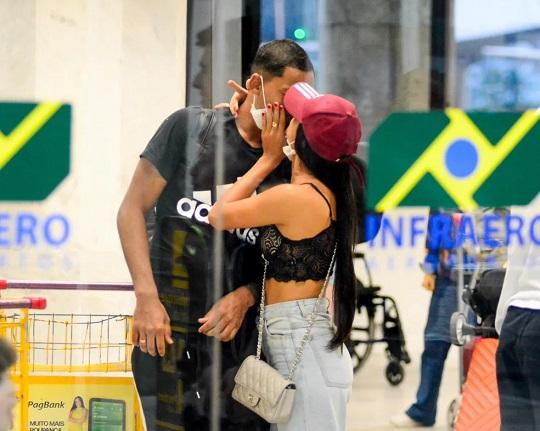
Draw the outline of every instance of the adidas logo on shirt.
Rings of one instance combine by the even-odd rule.
[[[193,198],[184,197],[179,200],[176,207],[178,214],[189,219],[194,219],[202,223],[209,224],[208,217],[209,212],[213,203],[211,190],[206,190],[202,191],[193,191]],[[233,231],[239,239],[252,245],[255,245],[259,234],[259,228],[245,228],[243,229],[236,229]],[[217,197],[218,197],[233,184],[230,184],[217,186]]]

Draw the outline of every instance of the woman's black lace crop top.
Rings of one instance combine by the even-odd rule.
[[[335,222],[331,220],[331,225],[313,237],[299,240],[293,240],[283,236],[275,225],[263,227],[261,237],[261,245],[262,253],[268,263],[266,278],[272,278],[280,282],[313,280],[320,281],[326,278],[333,254],[336,239]],[[330,204],[326,198],[315,185],[308,183],[324,198],[330,209],[330,218],[332,219],[332,212]]]

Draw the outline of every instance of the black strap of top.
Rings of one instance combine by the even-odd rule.
[[[312,186],[313,189],[320,194],[328,206],[330,211],[330,219],[333,220],[333,214],[331,205],[329,201],[326,197],[316,185],[312,183],[302,183],[302,185],[304,185],[308,184],[308,185]]]

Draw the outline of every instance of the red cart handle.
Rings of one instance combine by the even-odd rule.
[[[46,309],[47,305],[47,299],[43,297],[26,297],[24,298],[30,300],[30,304],[29,308],[32,309],[37,309],[41,310]]]
[[[17,299],[0,299],[0,309],[13,309],[17,308],[34,309],[45,309],[47,304],[46,298],[38,297],[25,297]]]

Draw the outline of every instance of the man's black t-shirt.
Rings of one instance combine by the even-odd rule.
[[[167,183],[157,203],[156,214],[158,220],[171,216],[185,216],[189,211],[188,206],[184,206],[182,211],[178,211],[178,203],[182,198],[195,199],[210,205],[209,198],[215,203],[217,192],[214,180],[215,151],[218,127],[222,127],[224,146],[225,171],[224,176],[225,183],[217,186],[218,190],[232,184],[249,170],[262,154],[262,148],[254,148],[242,139],[234,118],[228,110],[211,111],[193,107],[174,112],[160,126],[141,155],[155,166]],[[284,163],[265,181],[266,185],[287,182],[291,170]],[[190,136],[197,145],[203,143],[197,149],[187,145]]]
[[[167,184],[156,204],[156,223],[151,242],[152,269],[161,299],[170,317],[175,344],[158,367],[157,385],[158,401],[158,422],[185,426],[185,429],[206,429],[209,398],[211,354],[211,339],[197,332],[200,325],[196,319],[205,315],[214,302],[213,267],[213,229],[208,223],[208,211],[220,193],[248,171],[262,154],[262,148],[254,148],[244,141],[238,131],[235,120],[227,109],[220,112],[188,107],[173,113],[161,125],[141,155],[157,169]],[[234,374],[244,357],[254,353],[256,342],[254,307],[248,314],[240,331],[231,343],[223,343],[222,352],[224,420],[233,423],[253,422],[247,427],[255,430],[267,428],[254,415],[232,400],[231,395]],[[256,248],[260,230],[253,228],[224,232],[223,279],[224,294],[248,282],[261,283],[260,253]],[[215,185],[215,150],[218,131],[222,134],[224,142],[224,184]],[[290,172],[285,163],[265,181],[264,187],[287,181]],[[183,400],[171,402],[183,392]],[[232,429],[242,429],[235,425]]]
[[[262,148],[254,148],[244,141],[238,131],[235,120],[227,109],[217,112],[193,108],[178,110],[166,119],[152,138],[141,156],[151,162],[167,182],[166,186],[156,204],[156,224],[151,243],[151,257],[154,274],[159,288],[169,286],[172,277],[189,278],[190,310],[199,317],[204,315],[213,302],[212,266],[214,229],[208,224],[208,213],[218,194],[231,185],[248,171],[262,154]],[[259,228],[224,231],[224,294],[250,282],[259,282],[259,251],[245,246],[256,246],[259,236]],[[218,129],[222,132],[224,143],[224,184],[215,184],[215,150]],[[263,188],[286,181],[290,175],[290,167],[284,163],[264,182]],[[193,315],[182,319],[189,332],[196,332],[199,325]],[[238,264],[245,259],[252,259],[251,264]],[[175,229],[185,233],[172,233]]]

